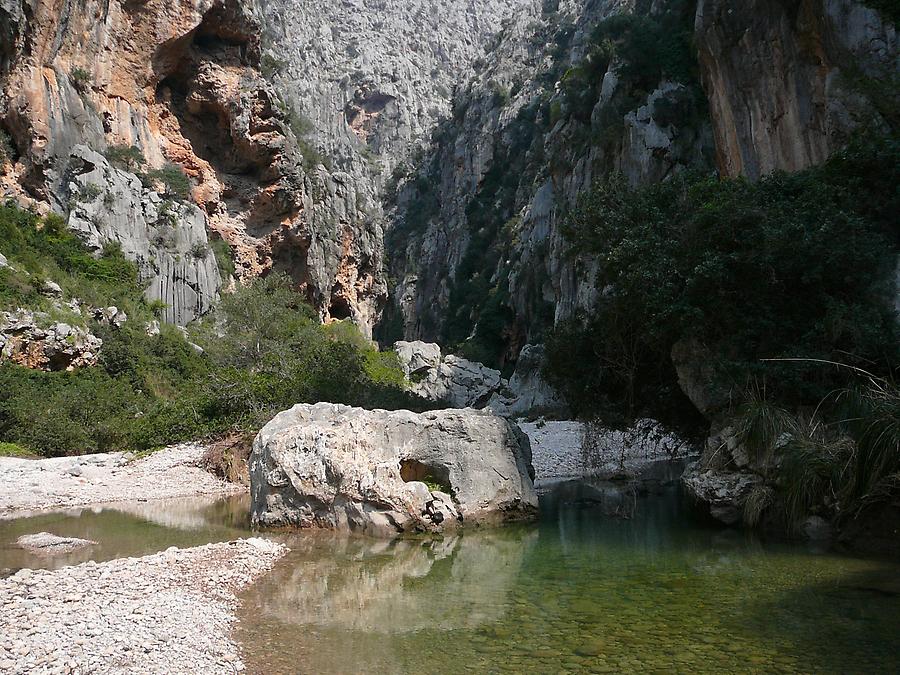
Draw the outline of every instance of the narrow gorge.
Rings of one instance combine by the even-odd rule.
[[[900,387],[900,137],[900,10],[894,0],[257,0],[0,0],[0,608],[0,672],[682,672],[894,672],[900,668]]]

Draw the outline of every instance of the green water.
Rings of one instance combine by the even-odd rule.
[[[746,534],[693,525],[673,489],[642,497],[570,485],[544,499],[541,525],[472,532],[438,541],[378,542],[319,534],[291,539],[292,552],[274,571],[246,592],[237,633],[250,673],[338,673],[701,672],[900,673],[900,568],[893,563],[834,555],[797,545],[765,544]]]
[[[235,633],[250,673],[486,673],[697,672],[900,673],[900,565],[882,560],[847,557],[796,544],[765,543],[745,533],[697,525],[672,487],[638,497],[612,485],[565,484],[542,498],[541,524],[471,532],[441,539],[411,539],[389,542],[316,533],[280,536],[293,550],[274,570],[245,592]],[[0,576],[22,567],[50,567],[157,552],[171,546],[185,547],[248,536],[247,498],[225,500],[189,499],[83,508],[0,522]],[[53,559],[29,554],[13,546],[18,535],[41,531],[96,540],[99,545]]]
[[[245,495],[226,499],[202,497],[116,504],[105,506],[80,507],[0,521],[0,577],[13,573],[21,568],[43,568],[54,569],[91,560],[102,561],[124,557],[140,556],[159,552],[171,546],[182,548],[246,537],[249,531],[249,497]],[[97,545],[84,548],[66,554],[49,556],[30,553],[18,547],[15,542],[21,535],[48,532],[56,535],[97,541]]]

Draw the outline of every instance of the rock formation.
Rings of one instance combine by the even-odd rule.
[[[463,341],[486,343],[498,365],[515,360],[522,346],[558,321],[590,309],[598,292],[593,283],[598,263],[574,252],[560,230],[581,193],[597,179],[619,171],[633,187],[655,182],[687,169],[754,178],[774,170],[797,170],[822,161],[860,127],[884,129],[896,124],[898,56],[896,29],[892,21],[860,1],[822,0],[793,3],[758,0],[741,5],[715,0],[688,3],[607,1],[538,3],[506,24],[481,68],[457,93],[453,116],[440,124],[430,153],[401,186],[392,209],[388,238],[391,275],[397,281],[384,325],[405,338],[437,341],[451,347]],[[635,87],[616,59],[582,82],[578,68],[592,65],[592,29],[613,14],[633,12],[656,19],[670,12],[687,11],[677,26],[691,35],[699,50],[696,81],[665,79]],[[574,80],[586,103],[583,110],[573,109],[565,88]]]
[[[896,28],[892,21],[864,3],[851,0],[820,0],[785,4],[774,0],[752,0],[739,5],[725,0],[700,0],[696,9],[696,36],[702,77],[710,104],[710,117],[715,131],[717,164],[722,175],[756,178],[776,170],[795,171],[820,163],[846,143],[852,131],[864,126],[887,129],[889,116],[896,116],[898,68],[900,61]]]
[[[208,230],[228,242],[241,280],[278,269],[288,273],[325,320],[352,318],[369,335],[391,293],[384,329],[397,338],[461,342],[481,331],[499,335],[495,357],[502,366],[551,324],[593,304],[595,261],[571,255],[559,228],[584,187],[612,171],[622,172],[633,185],[656,181],[684,169],[717,167],[723,174],[755,177],[774,169],[793,170],[820,161],[858,127],[892,125],[898,57],[896,27],[875,10],[856,0],[809,0],[788,6],[771,0],[755,0],[738,8],[719,0],[702,0],[687,8],[684,25],[695,34],[702,84],[663,79],[646,89],[631,87],[615,60],[584,85],[593,105],[574,112],[563,90],[591,56],[593,27],[623,11],[660,17],[676,4],[627,0],[505,0],[384,3],[367,0],[146,0],[72,0],[63,9],[50,0],[5,0],[0,7],[0,132],[11,139],[11,155],[1,170],[3,190],[25,203],[70,214],[70,224],[96,241],[127,241],[150,287],[150,297],[170,304],[166,319],[183,324],[209,309],[221,283],[204,239]],[[164,232],[139,232],[167,198],[135,181],[171,162],[192,179],[190,200],[166,212],[190,232],[168,249]],[[139,149],[146,164],[108,167],[95,156],[120,147]],[[87,185],[97,185],[107,202],[79,199]]]
[[[507,385],[492,396],[487,407],[496,413],[507,417],[543,415],[565,417],[568,413],[567,407],[555,390],[544,380],[541,374],[545,357],[545,351],[543,345],[524,345],[517,359],[515,369]]]
[[[145,188],[135,174],[112,167],[105,157],[84,146],[76,146],[70,153],[68,193],[77,195],[72,201],[67,225],[93,250],[99,252],[109,243],[117,243],[125,256],[137,263],[142,279],[148,284],[146,297],[166,303],[161,317],[172,324],[184,325],[207,312],[216,301],[221,280],[215,257],[209,245],[204,214],[193,204],[165,198],[155,191]]]
[[[369,333],[384,295],[381,230],[353,176],[339,169],[328,170],[302,139],[293,108],[262,76],[260,9],[252,0],[150,0],[143,2],[76,0],[62,10],[51,0],[11,0],[0,5],[4,35],[0,66],[0,131],[11,147],[1,169],[3,190],[28,207],[70,214],[71,225],[100,241],[128,241],[150,287],[149,295],[171,306],[166,318],[183,324],[203,313],[215,298],[220,282],[213,258],[199,255],[208,249],[207,229],[229,244],[239,278],[246,279],[276,268],[288,273],[325,319],[352,317]],[[152,177],[172,168],[183,170],[191,181],[189,202],[180,194],[175,207],[166,209],[162,223],[185,224],[190,234],[170,247],[151,219],[164,199],[152,196],[160,187]],[[305,76],[330,77],[324,70],[311,71],[301,54],[289,54]],[[89,181],[88,197],[97,191],[105,197],[102,206],[84,197],[85,181]],[[107,154],[114,169],[99,161],[96,153]],[[191,246],[196,255],[183,255],[182,242]],[[319,14],[319,4],[306,10],[310,17]],[[278,9],[266,7],[266,16]]]
[[[397,354],[412,391],[425,399],[459,408],[487,408],[505,417],[542,414],[563,414],[566,407],[539,374],[545,354],[541,345],[526,345],[518,359],[516,369],[510,381],[503,378],[500,372],[473,361],[453,355],[442,356],[440,346],[433,343],[398,341],[393,348]]]
[[[45,313],[20,310],[16,312],[0,312],[0,362],[7,361],[30,368],[51,371],[72,370],[97,364],[103,341],[86,329],[61,322],[55,322]]]
[[[90,546],[97,545],[97,541],[68,537],[62,537],[46,532],[20,536],[16,541],[16,545],[32,553],[43,556],[50,556],[68,553]]]
[[[453,355],[442,356],[439,345],[431,343],[402,341],[395,343],[394,348],[400,360],[401,366],[411,383],[410,387],[413,392],[427,400],[444,403],[450,407],[463,408],[484,408],[492,397],[507,385],[500,372],[478,363]]]
[[[537,510],[528,440],[514,425],[490,414],[467,410],[449,410],[423,413],[370,411],[323,403],[312,405],[299,405],[276,416],[257,436],[250,459],[251,493],[251,515],[254,525],[266,527],[285,526],[348,529],[384,536],[409,531],[439,531],[463,525],[534,518]]]

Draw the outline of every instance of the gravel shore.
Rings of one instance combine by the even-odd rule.
[[[23,570],[0,582],[0,673],[232,673],[244,670],[236,644],[228,637],[237,604],[235,593],[255,580],[288,551],[283,545],[263,539],[248,539],[187,549],[174,549],[141,558],[125,558],[98,564],[90,562],[53,571]]]
[[[201,495],[223,496],[245,492],[246,488],[220,480],[199,466],[206,448],[197,444],[183,444],[164,449],[138,460],[125,453],[113,453],[34,460],[0,458],[0,518],[21,516],[21,511],[48,509],[123,501],[142,501]]]
[[[519,426],[530,438],[537,483],[550,483],[560,480],[590,476],[605,477],[625,472],[638,472],[656,461],[686,457],[692,448],[651,420],[641,420],[628,431],[617,431],[590,426],[574,421],[550,421],[535,423],[520,421]],[[588,442],[585,448],[586,433]]]

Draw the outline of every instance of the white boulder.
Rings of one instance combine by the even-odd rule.
[[[255,526],[317,527],[354,530],[380,536],[390,536],[409,531],[440,531],[466,524],[531,519],[538,515],[528,439],[514,424],[489,413],[467,410],[444,410],[417,414],[407,411],[372,411],[325,403],[299,405],[278,415],[262,429],[255,440],[249,464],[251,484],[251,519]]]

